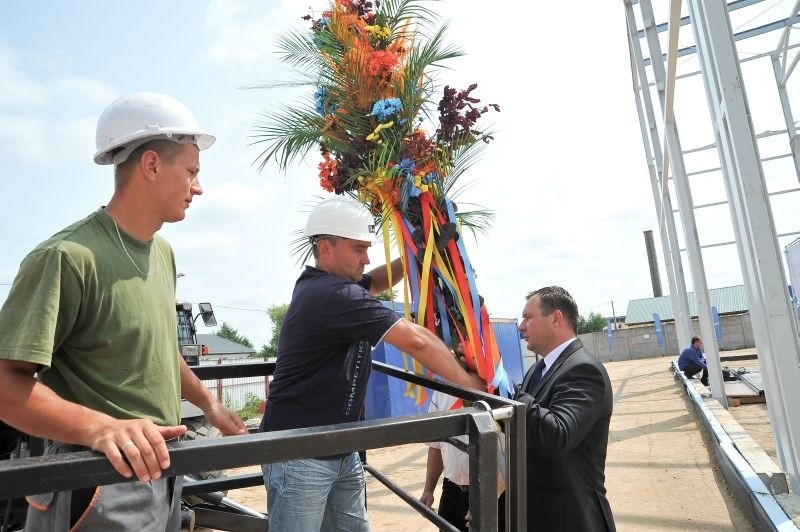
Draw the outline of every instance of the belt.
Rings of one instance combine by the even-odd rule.
[[[469,492],[469,485],[460,485],[453,482],[445,477],[443,483],[443,487],[447,487],[458,490],[462,492]]]

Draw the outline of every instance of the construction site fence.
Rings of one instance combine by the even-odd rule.
[[[678,341],[674,321],[662,322],[662,337],[661,346],[654,324],[646,324],[611,330],[610,338],[607,331],[582,334],[579,337],[587,349],[596,355],[601,362],[641,359],[662,356],[678,356],[687,345],[681,345]],[[717,342],[719,351],[729,351],[756,347],[749,313],[720,316],[719,327],[721,335]],[[701,337],[698,320],[695,316],[692,320],[692,335]]]

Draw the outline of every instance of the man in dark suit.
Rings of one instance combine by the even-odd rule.
[[[578,307],[570,295],[564,288],[554,286],[540,289],[528,294],[519,329],[530,350],[542,357],[536,365],[528,371],[516,398],[527,405],[527,489],[528,531],[616,531],[613,517],[606,495],[604,471],[612,405],[612,393],[610,381],[605,369],[577,338]]]

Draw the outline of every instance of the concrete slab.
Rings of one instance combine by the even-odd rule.
[[[784,494],[788,493],[788,484],[786,476],[775,462],[741,425],[730,411],[726,409],[715,399],[709,397],[705,399],[706,404],[731,438],[739,451],[773,495]]]

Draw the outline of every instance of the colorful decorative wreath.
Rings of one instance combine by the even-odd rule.
[[[318,18],[304,16],[311,24],[310,31],[291,31],[278,39],[281,60],[293,67],[301,79],[287,84],[313,87],[311,99],[266,115],[266,122],[257,126],[256,141],[267,144],[259,159],[261,169],[272,159],[283,169],[318,145],[321,155],[319,174],[321,188],[337,194],[347,194],[364,203],[375,216],[383,236],[387,264],[393,241],[405,266],[404,298],[407,318],[425,326],[453,347],[460,345],[469,364],[494,388],[508,395],[513,385],[503,367],[488,314],[477,291],[474,272],[461,239],[462,228],[483,232],[493,213],[484,210],[460,211],[451,198],[457,194],[456,183],[492,137],[475,126],[485,112],[500,109],[496,104],[483,105],[472,94],[477,84],[460,91],[446,85],[435,110],[430,103],[439,88],[432,71],[446,60],[463,55],[459,49],[444,44],[446,24],[426,36],[437,16],[417,0],[336,0]],[[306,238],[295,241],[304,262],[311,250]],[[422,127],[439,119],[432,136]]]

